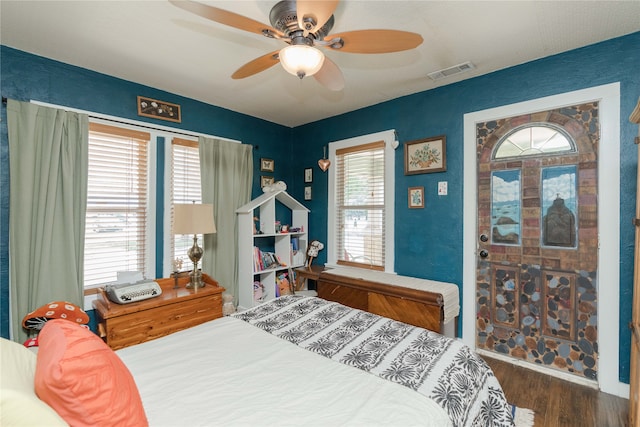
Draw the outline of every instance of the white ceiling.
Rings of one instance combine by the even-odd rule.
[[[175,7],[165,0],[120,1],[106,0],[60,1],[0,0],[0,42],[4,45],[177,94],[288,126],[296,126],[396,98],[634,32],[640,31],[640,1],[413,1],[391,0],[386,1],[342,0],[334,14],[336,23],[331,33],[363,29],[394,29],[420,33],[425,41],[416,49],[399,53],[369,55],[330,51],[326,54],[343,70],[345,89],[337,93],[327,90],[312,78],[299,79],[285,72],[279,65],[244,80],[231,80],[231,73],[250,60],[285,46],[283,42],[218,24]],[[200,1],[268,24],[269,12],[276,0],[209,1]],[[426,74],[471,60],[477,69],[434,82]]]

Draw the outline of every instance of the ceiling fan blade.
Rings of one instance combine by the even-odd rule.
[[[253,75],[263,71],[271,67],[279,62],[279,57],[278,55],[279,51],[275,51],[257,58],[247,63],[234,72],[231,77],[234,79],[242,79]]]
[[[325,56],[323,64],[320,70],[313,76],[317,81],[328,89],[332,91],[341,91],[344,87],[344,78],[342,72],[334,62]]]
[[[255,33],[267,36],[271,35],[284,36],[281,32],[270,26],[238,14],[211,6],[192,1],[184,0],[169,0],[170,3],[177,7],[205,18],[226,25],[246,31]]]
[[[323,1],[313,0],[297,0],[296,11],[298,22],[298,26],[302,29],[312,33],[319,29],[329,20],[336,8],[340,0],[327,0]],[[305,22],[305,18],[309,18],[315,22],[315,25],[309,21]]]
[[[423,41],[422,36],[416,33],[394,30],[360,30],[327,36],[324,40],[328,42],[340,38],[344,43],[343,47],[334,46],[330,44],[329,47],[338,51],[354,53],[387,53],[413,49],[420,45]]]

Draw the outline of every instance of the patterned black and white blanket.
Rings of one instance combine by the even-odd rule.
[[[433,332],[321,299],[296,295],[281,297],[234,316],[298,346],[344,364],[352,366],[414,390],[433,400],[447,412],[454,426],[513,426],[511,409],[496,378],[486,363],[466,345]]]

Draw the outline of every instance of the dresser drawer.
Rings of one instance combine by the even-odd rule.
[[[196,290],[192,290],[184,288],[185,283],[180,283],[179,287],[175,289],[173,280],[159,279],[163,292],[159,297],[134,303],[121,305],[110,302],[104,298],[100,299],[94,303],[98,325],[99,334],[111,348],[115,350],[148,341],[222,317],[222,299],[221,295],[224,289],[216,285],[208,284],[203,288]]]
[[[208,297],[196,299],[154,308],[110,319],[105,322],[107,338],[107,342],[114,350],[161,337],[217,318],[222,317],[222,303],[220,295],[213,295]]]

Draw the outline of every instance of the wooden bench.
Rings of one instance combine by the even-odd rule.
[[[337,268],[322,271],[317,280],[318,297],[328,300],[434,331],[455,338],[459,311],[459,288],[453,284],[371,271],[361,271],[357,269]]]

